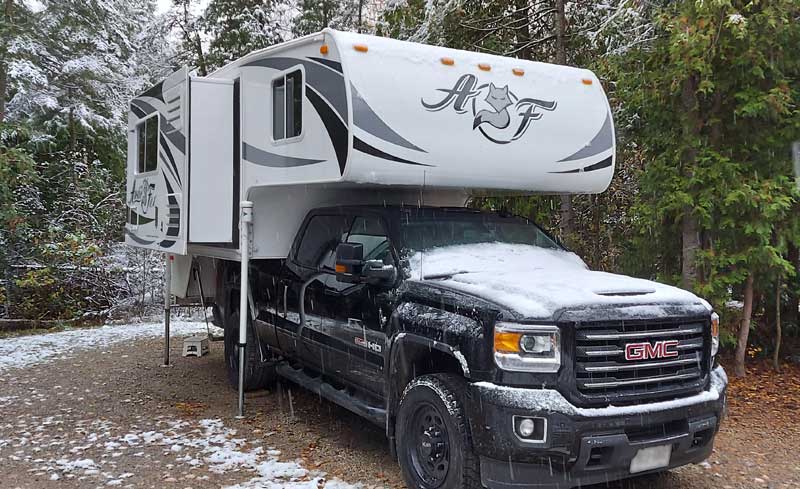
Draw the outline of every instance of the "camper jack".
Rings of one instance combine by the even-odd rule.
[[[192,266],[198,266],[205,296],[225,330],[225,367],[243,410],[243,391],[267,387],[281,377],[319,394],[383,428],[409,488],[565,488],[656,472],[706,459],[724,414],[727,377],[717,363],[718,319],[707,302],[686,291],[644,280],[593,271],[528,218],[465,208],[469,194],[598,193],[607,189],[615,167],[614,121],[599,79],[587,70],[467,52],[356,34],[326,31],[252,53],[203,78],[182,69],[134,99],[130,104],[126,242],[172,256],[170,292],[178,297],[197,297],[201,290]]]

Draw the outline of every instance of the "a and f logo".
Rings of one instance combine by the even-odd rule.
[[[677,349],[679,342],[676,340],[665,340],[652,343],[648,342],[640,343],[631,343],[625,345],[625,359],[629,361],[655,359],[673,358],[679,356]]]
[[[556,101],[548,101],[532,98],[520,98],[507,86],[497,86],[493,83],[480,83],[474,74],[463,74],[451,88],[437,88],[443,95],[432,101],[420,100],[423,107],[429,111],[436,112],[451,106],[457,114],[471,113],[473,119],[472,126],[473,130],[477,129],[487,139],[498,144],[506,144],[516,140],[523,136],[532,122],[540,119],[543,114],[539,109],[552,112],[557,106]]]

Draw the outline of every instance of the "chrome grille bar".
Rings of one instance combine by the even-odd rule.
[[[658,376],[627,380],[620,380],[601,382],[582,382],[582,386],[586,388],[596,389],[599,388],[613,388],[617,387],[639,385],[651,383],[693,379],[699,376],[698,372],[692,372],[692,373]]]
[[[703,327],[697,327],[689,329],[679,329],[661,330],[621,333],[584,333],[578,336],[578,340],[614,340],[627,339],[646,338],[663,337],[696,334],[703,333]]]
[[[578,367],[583,371],[591,373],[596,372],[611,372],[664,367],[697,364],[699,365],[700,360],[699,356],[695,354],[692,358],[686,358],[674,360],[661,361],[641,363],[619,364],[600,366],[594,366]]]

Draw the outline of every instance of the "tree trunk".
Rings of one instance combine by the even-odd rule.
[[[183,4],[183,23],[182,28],[187,49],[190,49],[194,51],[197,58],[198,66],[198,71],[201,76],[206,76],[208,72],[205,58],[203,53],[201,40],[199,34],[190,22],[189,5],[190,2],[186,1]]]
[[[514,15],[517,25],[515,31],[517,50],[516,56],[521,59],[532,60],[530,41],[531,42],[529,7],[528,0],[515,0],[514,5],[515,11]]]
[[[787,301],[786,310],[784,316],[784,320],[789,324],[798,325],[798,310],[800,310],[800,296],[797,292],[797,285],[800,278],[800,269],[797,268],[800,266],[800,250],[795,244],[788,243],[787,259],[796,272],[793,279],[787,285]]]
[[[565,44],[566,28],[565,5],[565,0],[555,0],[556,12],[556,64],[566,65],[566,48]],[[560,231],[562,240],[568,243],[571,241],[574,233],[574,212],[571,195],[560,195]]]
[[[601,212],[600,205],[602,194],[593,194],[591,199],[592,201],[592,248],[593,268],[596,270],[601,270],[600,243],[600,232]]]
[[[203,51],[200,37],[198,33],[195,34],[194,44],[199,66],[198,67],[199,74],[202,76],[206,76],[208,74],[208,70],[205,58]]]
[[[14,260],[14,254],[15,244],[12,236],[10,240],[6,255],[7,263],[6,262],[4,277],[6,286],[5,289],[5,317],[10,319],[12,316],[12,301],[14,282],[14,272],[12,268]]]
[[[754,288],[753,283],[754,279],[752,273],[746,278],[744,293],[743,316],[739,327],[735,357],[734,373],[738,377],[743,377],[746,375],[745,364],[744,366],[747,347],[753,307],[753,302]]]
[[[782,286],[781,279],[778,277],[776,289],[776,300],[775,307],[776,318],[775,325],[776,331],[775,348],[773,354],[773,366],[775,371],[780,372],[781,369],[780,364],[780,353],[782,332],[781,319],[781,298]]]
[[[682,284],[683,288],[691,290],[694,286],[697,279],[697,271],[696,254],[698,249],[700,249],[700,235],[697,221],[690,208],[685,208],[682,223]]]
[[[358,7],[358,21],[357,30],[358,34],[363,32],[363,27],[362,23],[363,17],[363,12],[364,0],[359,0]]]
[[[10,39],[4,38],[2,41],[2,60],[0,60],[0,123],[4,122],[6,105],[7,83],[7,49]],[[14,0],[6,0],[4,7],[4,17],[3,21],[5,24],[5,36],[10,37],[13,18],[12,19]]]
[[[693,171],[696,164],[697,152],[696,146],[700,133],[701,123],[697,95],[697,89],[698,79],[697,75],[691,75],[683,81],[682,87],[681,102],[686,115],[686,121],[683,129],[687,146],[683,153],[682,166],[682,171],[685,181],[690,181],[693,175]],[[701,245],[699,224],[691,206],[686,206],[683,211],[682,222],[682,286],[687,289],[692,289],[698,278],[696,254]]]

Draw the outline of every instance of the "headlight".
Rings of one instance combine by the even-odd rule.
[[[558,328],[554,326],[525,325],[506,323],[499,323],[495,326],[494,339],[494,354],[495,362],[500,369],[512,371],[535,372],[551,373],[557,372],[560,366],[560,333]]]
[[[716,312],[712,312],[711,317],[711,336],[712,340],[711,353],[712,358],[717,355],[719,347],[719,316]]]

